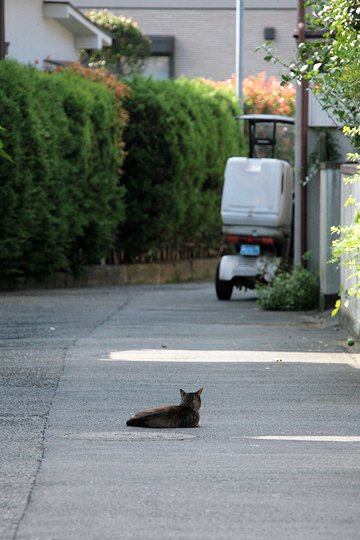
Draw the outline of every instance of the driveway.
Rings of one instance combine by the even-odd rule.
[[[0,537],[5,540],[188,539],[216,540],[225,539],[359,539],[360,522],[360,359],[346,344],[347,336],[332,319],[317,313],[290,313],[264,312],[259,309],[253,293],[235,293],[231,302],[217,302],[212,283],[190,283],[171,285],[58,290],[6,293],[0,294],[0,415],[2,436],[0,442]],[[142,408],[178,402],[180,388],[191,391],[204,387],[200,429],[154,430],[126,427],[128,415]]]

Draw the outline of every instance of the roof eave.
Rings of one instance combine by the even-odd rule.
[[[112,42],[112,37],[93,23],[82,13],[68,2],[43,1],[43,17],[55,20],[75,36],[75,47],[78,49],[100,49],[104,46],[111,46]]]

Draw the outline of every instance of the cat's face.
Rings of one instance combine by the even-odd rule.
[[[200,388],[199,390],[193,393],[186,393],[184,390],[180,389],[181,405],[185,405],[193,407],[195,410],[199,410],[201,406],[201,393],[203,392],[203,388]]]

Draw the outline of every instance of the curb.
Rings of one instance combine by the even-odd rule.
[[[69,288],[145,284],[161,284],[175,282],[189,281],[199,279],[214,278],[218,259],[190,259],[188,260],[157,263],[105,266],[107,265],[84,266],[80,274],[76,277],[71,274],[60,272],[42,280],[28,279],[23,281],[7,280],[0,282],[0,291],[7,291],[36,289]]]

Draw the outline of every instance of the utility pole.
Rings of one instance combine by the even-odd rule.
[[[302,257],[307,250],[307,188],[306,184],[307,176],[307,149],[308,127],[308,87],[307,82],[304,78],[301,82],[299,96],[297,100],[297,116],[296,121],[298,126],[297,133],[298,142],[297,147],[296,166],[298,171],[300,182],[297,183],[297,192],[294,196],[298,198],[295,210],[295,222],[297,226],[297,233],[295,236],[295,262],[300,262]],[[298,26],[297,39],[298,45],[305,42],[307,35],[306,31],[305,0],[298,0]]]
[[[236,0],[236,94],[239,100],[240,108],[243,114],[243,93],[242,89],[243,73],[243,44],[244,30],[243,32],[244,24],[244,0]]]

